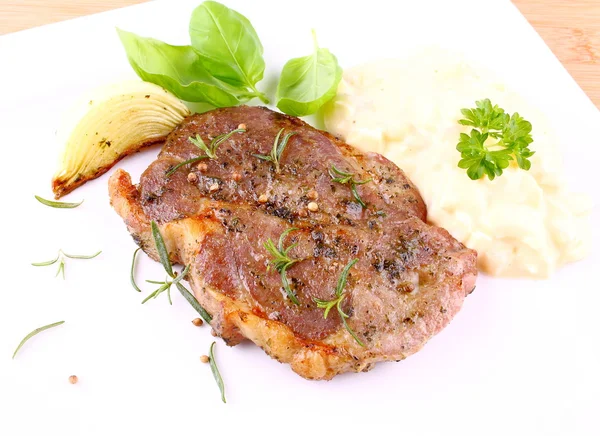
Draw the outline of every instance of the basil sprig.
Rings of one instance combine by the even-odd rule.
[[[225,107],[238,105],[256,97],[265,103],[269,102],[264,93],[257,90],[256,85],[263,77],[265,65],[263,57],[263,48],[257,34],[247,18],[217,2],[205,1],[193,11],[189,28],[192,45],[176,46],[151,38],[147,38],[117,28],[117,30],[131,66],[141,79],[163,87],[181,99],[190,102],[204,102],[217,107]]]

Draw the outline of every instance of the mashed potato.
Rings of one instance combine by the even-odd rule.
[[[581,259],[590,250],[591,232],[590,216],[592,206],[589,198],[566,191],[558,146],[545,117],[522,98],[499,83],[485,71],[477,70],[452,56],[433,50],[410,59],[382,61],[352,68],[345,72],[336,97],[326,110],[325,121],[327,129],[358,148],[382,153],[402,168],[418,187],[427,205],[429,221],[448,230],[455,237],[479,252],[479,267],[485,272],[499,276],[546,277],[560,265]],[[459,125],[460,109],[475,107],[475,101],[487,98],[510,113],[517,112],[533,124],[531,151],[536,151],[529,171],[520,170],[516,165],[507,168],[502,176],[492,181],[485,178],[475,181],[468,178],[466,171],[457,167],[460,155],[456,148],[460,132],[469,132],[470,128]]]

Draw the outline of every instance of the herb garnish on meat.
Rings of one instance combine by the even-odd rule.
[[[281,172],[280,171],[280,164],[281,156],[286,147],[290,137],[296,134],[296,132],[292,132],[288,133],[280,140],[281,135],[285,129],[283,128],[279,130],[279,131],[276,137],[271,151],[269,155],[265,155],[253,154],[253,156],[258,158],[262,160],[273,162],[277,173]]]
[[[335,165],[332,165],[329,171],[329,173],[333,181],[342,184],[348,184],[356,201],[364,208],[366,208],[366,205],[362,199],[357,191],[356,186],[365,184],[371,182],[372,180],[371,178],[364,180],[354,180],[354,174],[342,171],[335,167]]]
[[[228,139],[235,133],[244,133],[246,129],[237,128],[228,133],[223,134],[216,137],[212,140],[208,146],[205,143],[197,133],[195,137],[189,137],[188,140],[206,154],[186,160],[174,166],[165,173],[166,177],[169,177],[175,173],[180,167],[197,162],[204,159],[215,159],[217,149],[222,143]]]
[[[287,235],[292,232],[298,230],[297,228],[291,228],[284,231],[280,236],[277,247],[270,238],[263,244],[265,248],[273,257],[269,266],[273,266],[280,274],[283,287],[289,298],[294,304],[299,305],[297,297],[290,287],[286,271],[290,267],[303,259],[291,259],[288,254],[290,250],[297,246],[297,242],[285,248],[282,246]]]
[[[349,316],[341,309],[341,304],[346,295],[344,288],[345,288],[349,271],[358,261],[358,259],[353,259],[343,269],[338,280],[335,292],[335,298],[332,300],[324,300],[316,298],[313,299],[317,305],[317,307],[324,309],[324,317],[326,319],[331,309],[335,306],[339,314],[343,324],[346,329],[356,341],[359,345],[364,347],[364,343],[358,338],[355,332],[351,329],[346,320]]]
[[[216,154],[217,148],[225,141],[231,137],[235,133],[243,133],[247,130],[238,128],[228,133],[220,135],[216,137],[211,141],[209,146],[206,145],[200,136],[201,135],[196,134],[196,136],[188,138],[189,141],[195,145],[201,150],[205,152],[206,156],[210,159],[216,159]]]

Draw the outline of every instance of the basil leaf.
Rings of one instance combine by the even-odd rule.
[[[216,78],[233,86],[249,88],[251,95],[259,98],[265,103],[269,102],[265,94],[256,90],[256,85],[263,77],[265,66],[263,55],[263,47],[257,34],[249,20],[239,13],[217,2],[211,1],[205,1],[193,11],[190,22],[189,31],[193,48],[202,56],[203,63],[206,70]]]
[[[117,29],[119,36],[124,47],[129,61],[135,72],[142,80],[156,84],[166,89],[182,100],[193,102],[205,102],[217,107],[234,106],[253,97],[245,90],[236,88],[215,78],[205,69],[198,53],[191,46],[174,46],[152,38],[141,37],[133,33]]]
[[[283,67],[277,91],[277,107],[285,113],[295,116],[304,116],[314,113],[328,101],[336,95],[338,85],[342,76],[342,69],[338,64],[337,59],[329,50],[318,47],[316,36],[313,30],[314,48],[314,53],[308,56],[291,59]]]

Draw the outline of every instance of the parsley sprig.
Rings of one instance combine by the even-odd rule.
[[[297,230],[297,228],[291,228],[286,230],[281,234],[277,246],[269,237],[264,244],[265,249],[271,254],[272,258],[269,267],[273,266],[276,271],[280,273],[283,288],[291,301],[296,305],[300,304],[295,294],[291,288],[287,276],[287,268],[304,259],[293,259],[288,254],[290,250],[297,246],[297,242],[285,248],[283,246],[286,236],[290,233]]]
[[[336,307],[343,324],[346,329],[359,345],[364,347],[364,343],[359,339],[355,332],[351,329],[346,320],[349,316],[342,310],[341,305],[342,302],[346,296],[345,288],[349,271],[358,261],[358,259],[352,259],[344,268],[338,279],[337,285],[335,291],[335,298],[331,300],[324,300],[316,298],[312,298],[319,308],[324,309],[324,318],[326,319],[330,311],[333,307]]]
[[[535,152],[530,151],[529,146],[533,141],[531,134],[532,125],[517,113],[510,115],[496,105],[492,105],[489,99],[476,101],[476,108],[460,110],[465,118],[458,121],[461,125],[474,127],[469,134],[461,133],[457,149],[461,154],[461,159],[458,164],[458,168],[467,169],[467,176],[476,181],[486,174],[491,181],[502,174],[512,160],[516,160],[520,169],[529,170],[531,166],[530,158]],[[497,139],[496,143],[485,145],[488,138]]]

